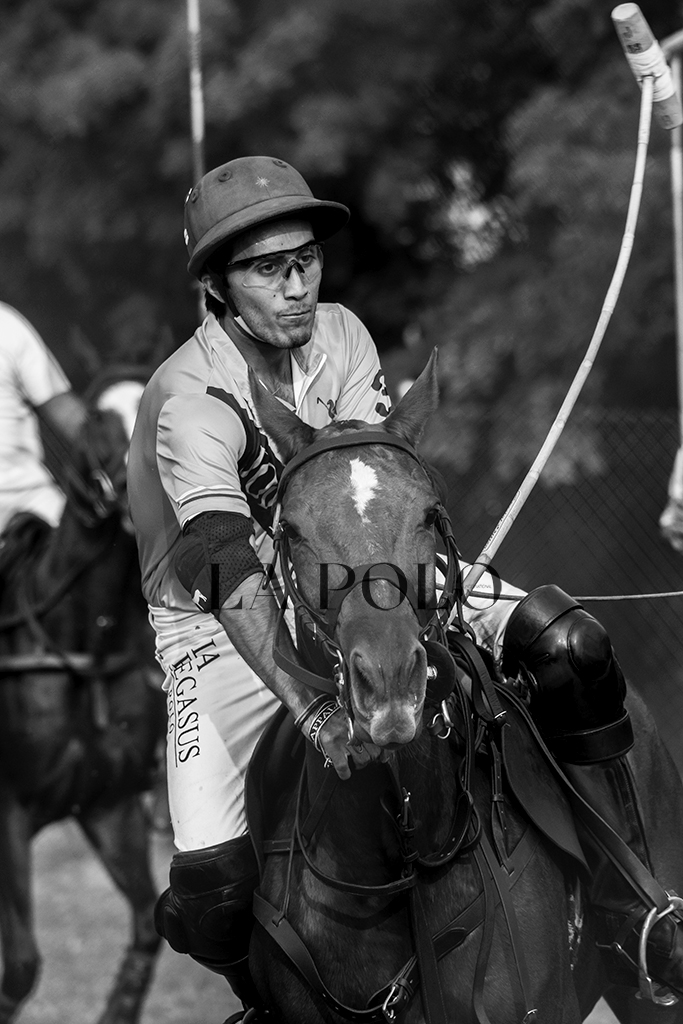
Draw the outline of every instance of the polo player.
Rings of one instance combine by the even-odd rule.
[[[157,905],[157,927],[172,946],[227,978],[252,1022],[264,1018],[248,967],[252,891],[259,876],[245,817],[244,786],[247,765],[258,740],[281,701],[342,779],[383,755],[379,747],[350,736],[340,705],[280,669],[271,657],[279,607],[265,568],[271,563],[274,501],[281,463],[276,445],[261,428],[252,401],[250,379],[255,379],[314,429],[345,419],[380,424],[391,409],[376,349],[362,321],[340,304],[317,302],[323,266],[323,243],[345,225],[350,212],[341,204],[315,198],[302,176],[282,159],[259,156],[234,159],[208,172],[189,193],[185,203],[185,240],[189,255],[188,271],[203,284],[207,315],[192,337],[163,363],[145,388],[130,449],[128,493],[140,556],[144,596],[149,604],[168,701],[167,762],[170,812],[177,850],[170,867],[170,885]],[[467,615],[480,640],[510,675],[522,674],[532,687],[540,721],[563,761],[585,766],[584,792],[610,814],[646,864],[633,776],[625,757],[631,741],[630,725],[623,709],[624,681],[604,629],[557,588],[543,588],[513,603],[470,600]],[[647,910],[613,870],[596,859],[594,896],[611,937],[630,950]],[[683,992],[681,933],[677,916],[671,914],[651,931],[652,971],[657,978]],[[278,641],[283,654],[297,665],[301,663],[290,637]]]
[[[44,452],[39,430],[41,421],[67,449],[75,440],[85,420],[86,412],[84,404],[73,392],[69,381],[37,331],[20,313],[5,303],[0,303],[0,534],[5,528],[14,514],[27,511],[40,517],[52,526],[57,526],[64,507],[65,497],[44,464]]]

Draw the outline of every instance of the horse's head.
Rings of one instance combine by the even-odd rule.
[[[76,442],[74,455],[75,471],[71,485],[72,498],[83,519],[102,520],[116,514],[120,515],[125,528],[129,528],[126,469],[130,440],[140,399],[144,386],[140,379],[115,379],[92,389],[88,397],[88,413]]]
[[[438,404],[435,352],[422,374],[381,426],[354,421],[338,422],[314,431],[252,379],[252,392],[261,423],[276,444],[286,466],[281,487],[281,529],[296,582],[296,590],[321,633],[331,639],[343,662],[346,706],[353,720],[356,737],[388,749],[412,741],[420,727],[427,682],[427,656],[422,641],[435,607],[435,515],[442,510],[431,477],[414,450],[425,423]]]

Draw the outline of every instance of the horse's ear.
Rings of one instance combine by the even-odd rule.
[[[417,444],[428,419],[437,408],[439,399],[437,375],[437,363],[438,349],[434,348],[424,369],[416,380],[384,422],[385,429],[402,437],[413,445]]]
[[[285,463],[291,460],[297,452],[308,445],[314,440],[315,429],[303,422],[296,414],[286,407],[261,384],[251,367],[249,367],[249,378],[252,398],[262,426],[275,443],[282,458]]]

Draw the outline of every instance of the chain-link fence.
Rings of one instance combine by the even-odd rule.
[[[683,560],[660,535],[657,521],[666,503],[668,481],[678,443],[678,424],[675,412],[610,411],[591,418],[597,448],[595,474],[553,487],[538,483],[496,556],[493,564],[503,579],[526,589],[553,582],[575,596],[584,598],[585,607],[603,622],[608,630],[628,678],[650,705],[662,734],[679,767],[683,772],[683,596],[622,598],[632,595],[647,595],[683,591]],[[492,482],[483,460],[462,476],[441,465],[449,487],[448,502],[460,550],[467,561],[476,558],[521,482],[521,477],[503,485]]]

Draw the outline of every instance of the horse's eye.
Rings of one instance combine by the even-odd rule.
[[[291,522],[282,519],[280,522],[281,529],[291,542],[300,538],[300,532]]]
[[[436,507],[432,507],[427,513],[425,519],[425,526],[431,527],[435,523],[437,516],[438,511]]]

